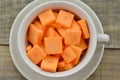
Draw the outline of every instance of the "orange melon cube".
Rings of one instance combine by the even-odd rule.
[[[64,43],[67,45],[76,45],[80,43],[81,35],[82,32],[79,30],[66,30],[65,36],[64,41],[65,39]]]
[[[50,24],[49,23],[49,27],[57,28],[61,28],[63,27],[55,22],[54,22]]]
[[[58,67],[58,71],[60,72],[61,71],[65,71],[73,68],[75,66],[71,63],[67,63],[69,64],[65,64],[64,67]],[[59,63],[58,62],[58,64],[59,64]]]
[[[77,22],[73,19],[70,29],[82,30],[80,28],[80,27]]]
[[[32,45],[28,45],[26,48],[26,50],[27,52],[32,49]]]
[[[49,9],[44,11],[39,14],[39,18],[43,26],[47,26],[48,25],[56,20],[56,18],[52,10],[53,9]]]
[[[60,68],[64,67],[66,64],[64,60],[60,61],[59,60],[57,67]]]
[[[86,50],[88,46],[86,42],[81,38],[80,42],[81,43],[77,45],[82,49],[82,51]]]
[[[61,54],[62,52],[62,38],[60,37],[51,37],[47,38],[44,38],[45,50],[47,54]]]
[[[77,58],[76,54],[72,49],[71,47],[68,47],[64,49],[62,55],[62,57],[66,63],[70,63],[75,59]]]
[[[27,54],[27,55],[31,60],[33,63],[38,64],[46,55],[44,51],[45,50],[43,50],[37,45],[35,45]]]
[[[72,21],[74,17],[75,16],[71,13],[63,10],[60,10],[57,18],[56,23],[60,24],[61,25],[66,28],[69,28],[71,25]]]
[[[34,45],[39,44],[40,44],[43,37],[43,31],[39,28],[41,27],[39,27],[34,24],[30,24],[30,26],[28,30],[27,37],[28,41]]]
[[[42,60],[41,65],[41,69],[45,71],[54,72],[56,72],[59,58],[58,57],[48,56],[47,56]]]
[[[79,63],[81,54],[82,54],[82,49],[77,46],[72,45],[71,47],[76,54],[77,56],[78,57],[71,62],[75,65],[77,65]]]
[[[35,22],[34,20],[34,24],[39,27],[44,31],[45,31],[47,27],[42,25],[40,22],[41,21],[36,20]]]
[[[43,37],[59,37],[59,35],[55,29],[50,27],[46,30],[45,36]]]
[[[58,17],[58,13],[57,12],[53,12],[55,17],[57,18]]]
[[[64,28],[58,28],[57,30],[60,35],[64,38],[65,38],[66,29]]]
[[[54,54],[50,56],[58,57],[60,61],[62,58],[61,54]]]
[[[77,21],[80,26],[83,33],[83,35],[82,35],[84,39],[89,39],[90,37],[89,29],[88,28],[86,20],[81,20]]]
[[[64,66],[64,70],[68,70],[73,68],[75,66],[71,63],[69,63]]]

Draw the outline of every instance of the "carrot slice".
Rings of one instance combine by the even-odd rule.
[[[65,37],[65,41],[64,41],[66,45],[76,45],[80,43],[81,33],[81,31],[79,30],[66,30]]]
[[[66,63],[70,63],[71,62],[75,59],[77,58],[76,53],[70,48],[72,47],[69,47],[65,48],[62,54],[62,57]]]
[[[38,64],[46,55],[44,51],[37,45],[35,45],[27,54],[27,55],[31,60],[33,63]]]
[[[75,65],[77,65],[79,63],[81,54],[82,54],[82,49],[78,47],[73,45],[72,47],[71,45],[71,47],[76,54],[77,56],[78,57],[71,62]]]
[[[57,57],[50,56],[46,56],[42,61],[41,65],[41,69],[45,71],[54,72],[56,72],[59,58]]]
[[[89,39],[90,37],[89,29],[88,28],[86,20],[81,20],[77,21],[80,26],[83,33],[83,35],[82,35],[84,39]]]
[[[34,24],[30,24],[30,28],[29,26],[27,37],[28,41],[34,45],[39,44],[41,44],[41,41],[43,37],[43,31],[39,28],[41,27],[39,27]]]
[[[71,13],[63,10],[60,10],[57,18],[56,23],[57,23],[63,26],[64,27],[69,28],[71,25],[72,21],[74,17],[75,16]]]
[[[47,26],[48,25],[56,20],[56,17],[55,17],[53,12],[52,9],[47,9],[49,10],[46,10],[42,12],[39,14],[39,18],[43,26]]]
[[[45,48],[46,53],[49,54],[61,54],[62,52],[62,38],[60,37],[50,37],[48,38],[44,38]]]

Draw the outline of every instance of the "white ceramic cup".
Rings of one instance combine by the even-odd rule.
[[[73,3],[67,1],[63,1],[57,0],[59,1],[51,1],[47,2],[35,7],[31,12],[29,12],[23,20],[20,26],[19,27],[17,41],[18,39],[18,43],[17,43],[20,54],[24,61],[28,66],[29,67],[34,71],[40,74],[41,75],[43,75],[47,77],[64,77],[69,76],[81,70],[88,64],[95,52],[97,44],[99,43],[97,42],[102,42],[104,45],[104,43],[109,41],[109,36],[106,34],[97,34],[95,26],[92,20],[92,17],[88,15],[86,11],[79,6]],[[79,17],[82,19],[86,19],[89,27],[90,35],[90,39],[88,48],[86,53],[84,57],[80,63],[78,65],[71,69],[66,71],[53,73],[49,72],[42,71],[40,68],[33,63],[32,62],[27,56],[26,53],[25,49],[27,44],[26,45],[27,40],[26,39],[26,35],[29,25],[38,14],[43,11],[47,9],[62,9],[67,10],[74,13]]]

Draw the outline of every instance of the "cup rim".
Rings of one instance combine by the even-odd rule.
[[[50,1],[52,2],[47,2],[37,6],[28,13],[22,22],[19,28],[17,39],[18,41],[17,45],[18,43],[18,48],[20,52],[20,54],[25,53],[27,52],[21,50],[21,43],[19,43],[19,41],[21,38],[19,37],[23,35],[19,34],[23,31],[23,27],[21,27],[25,24],[25,20],[29,18],[32,12],[33,14],[34,12],[35,11],[42,6],[44,6],[48,4],[60,3],[65,5],[65,4],[74,6],[75,8],[79,7],[80,10],[83,11],[88,18],[88,20],[89,18],[94,28],[95,36],[94,34],[93,38],[90,38],[90,41],[94,40],[95,41],[94,44],[94,47],[92,47],[91,54],[92,52],[91,57],[88,57],[88,61],[87,59],[86,63],[81,63],[85,65],[81,67],[80,68],[81,64],[80,65],[81,62],[73,68],[69,70],[62,72],[58,72],[54,73],[46,72],[41,70],[37,71],[39,70],[33,68],[33,66],[34,66],[38,67],[33,63],[31,61],[30,59],[30,61],[31,63],[28,63],[29,60],[26,60],[23,55],[21,55],[26,64],[33,70],[36,72],[45,76],[52,77],[64,77],[69,76],[77,72],[86,66],[91,59],[95,51],[97,43],[97,33],[93,22],[91,17],[89,16],[85,10],[84,10],[79,6],[73,3],[65,1]],[[86,54],[89,53],[91,52],[87,52],[89,51],[87,50]],[[93,44],[93,43],[90,42],[89,46],[91,44]],[[30,64],[34,64],[31,66],[30,65]],[[88,49],[90,48],[88,45]],[[34,18],[36,16],[35,14]],[[27,26],[26,28],[28,28]],[[90,33],[91,35],[91,32]],[[24,49],[25,51],[25,48]]]

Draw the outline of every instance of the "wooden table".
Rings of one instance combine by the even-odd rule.
[[[91,7],[96,13],[100,19],[103,25],[104,31],[105,33],[109,34],[111,38],[110,37],[110,42],[105,46],[105,50],[103,58],[99,66],[95,72],[87,79],[90,80],[120,80],[120,0],[81,0],[83,1]],[[26,5],[32,1],[33,0],[0,0],[0,80],[26,80],[19,72],[14,65],[10,55],[9,48],[9,36],[11,27],[13,22],[15,18],[22,8],[26,6]]]

